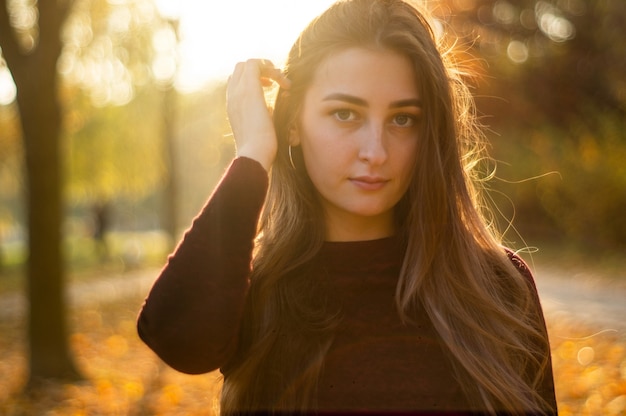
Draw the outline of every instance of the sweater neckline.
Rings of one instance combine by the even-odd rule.
[[[325,241],[320,252],[320,259],[325,268],[330,271],[367,271],[380,270],[381,267],[397,266],[401,265],[405,254],[404,244],[402,244],[402,239],[397,235],[373,240],[343,242]]]

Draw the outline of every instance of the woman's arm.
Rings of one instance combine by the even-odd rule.
[[[254,240],[257,230],[257,224],[268,186],[267,172],[257,161],[244,157],[240,157],[234,160],[207,203],[181,241],[154,284],[140,312],[137,325],[140,338],[164,361],[172,367],[185,373],[196,374],[212,371],[225,364],[234,352],[248,286]]]

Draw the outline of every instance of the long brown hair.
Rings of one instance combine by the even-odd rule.
[[[261,220],[248,301],[236,359],[223,371],[225,375],[221,406],[223,415],[259,410],[294,411],[315,408],[316,385],[338,315],[324,295],[324,282],[311,276],[310,264],[324,242],[323,215],[313,186],[308,177],[297,148],[293,152],[296,169],[291,166],[288,153],[289,134],[297,119],[305,94],[319,64],[335,52],[354,47],[390,49],[412,59],[424,109],[414,177],[409,189],[397,208],[397,223],[407,248],[395,296],[400,317],[411,322],[417,305],[423,305],[443,342],[469,399],[480,398],[471,404],[477,409],[518,413],[547,410],[547,405],[537,392],[541,375],[549,360],[549,348],[529,283],[509,260],[494,230],[487,226],[481,209],[480,184],[475,175],[482,156],[483,140],[473,109],[473,102],[451,55],[435,36],[424,13],[403,0],[349,0],[336,2],[302,32],[289,54],[285,72],[293,84],[289,91],[278,91],[273,114],[280,149],[270,172],[270,187]]]

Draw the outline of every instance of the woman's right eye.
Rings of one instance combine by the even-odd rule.
[[[343,122],[348,121],[352,121],[356,120],[357,116],[355,112],[351,110],[345,109],[338,109],[340,110],[336,110],[331,113],[336,119]]]

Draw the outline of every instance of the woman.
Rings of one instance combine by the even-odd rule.
[[[481,133],[476,127],[469,96],[447,54],[441,53],[425,17],[403,0],[349,0],[336,3],[303,31],[290,53],[284,74],[262,59],[237,64],[228,86],[228,113],[237,146],[237,156],[156,281],[140,313],[138,328],[141,337],[167,364],[186,373],[203,373],[219,368],[224,376],[221,409],[223,414],[278,413],[416,413],[425,412],[539,414],[556,414],[549,344],[543,317],[530,271],[518,257],[503,248],[481,216],[473,169],[479,159]],[[265,103],[262,87],[273,80],[280,84],[272,119]]]

